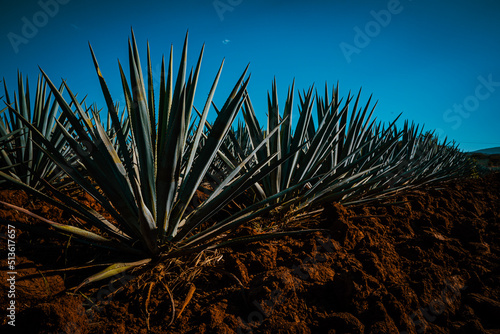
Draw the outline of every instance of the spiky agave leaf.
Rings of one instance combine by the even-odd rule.
[[[2,110],[0,120],[0,136],[11,139],[3,141],[0,145],[0,168],[6,171],[13,177],[39,189],[44,187],[43,179],[52,183],[58,182],[64,174],[46,155],[33,144],[30,131],[21,131],[25,126],[19,118],[18,113],[28,120],[35,127],[63,153],[71,164],[77,164],[75,156],[71,154],[61,132],[56,126],[56,119],[67,127],[67,123],[63,116],[58,115],[58,102],[52,102],[52,93],[47,91],[47,84],[42,78],[38,77],[34,100],[30,96],[28,78],[24,84],[22,74],[18,72],[18,89],[12,100],[9,94],[6,83],[4,79],[4,101],[6,108]],[[62,93],[64,88],[62,84],[58,90]]]

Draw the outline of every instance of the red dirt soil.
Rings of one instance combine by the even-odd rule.
[[[92,247],[71,242],[71,247],[67,248],[68,239],[39,236],[16,229],[16,327],[8,326],[5,311],[8,304],[7,260],[5,234],[2,241],[1,278],[2,332],[31,333],[343,333],[500,333],[500,172],[495,172],[480,178],[457,180],[402,193],[382,205],[368,205],[348,208],[335,203],[324,207],[321,213],[301,223],[303,227],[325,229],[325,231],[263,242],[256,242],[231,249],[225,249],[200,257],[208,262],[200,271],[179,271],[178,267],[172,267],[173,274],[161,263],[147,273],[130,273],[82,288],[82,294],[67,291],[96,270],[47,273],[47,270],[81,265],[93,259],[97,264],[111,255]],[[34,200],[20,191],[2,190],[0,200],[19,205],[56,221],[69,220],[61,211]],[[0,207],[0,219],[42,224],[15,211]],[[255,224],[235,231],[241,235],[256,234],[259,227]],[[174,283],[175,273],[188,283],[181,285]],[[177,316],[172,322],[171,291]],[[87,204],[100,209],[90,198],[82,195]],[[258,222],[262,224],[277,223],[268,218]],[[88,298],[100,302],[92,309]],[[179,312],[185,301],[189,301],[179,317]]]

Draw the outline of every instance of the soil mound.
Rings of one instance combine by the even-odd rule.
[[[479,178],[457,180],[401,193],[383,204],[348,207],[333,203],[300,223],[305,227],[325,229],[321,232],[263,242],[256,242],[212,254],[203,270],[178,272],[190,284],[176,285],[166,268],[156,268],[148,277],[157,276],[148,282],[133,273],[126,274],[86,291],[95,307],[83,296],[63,292],[85,277],[83,272],[39,276],[40,271],[83,263],[90,258],[88,247],[65,248],[64,242],[49,247],[50,238],[34,237],[18,229],[18,242],[31,244],[17,249],[18,272],[16,298],[17,305],[16,330],[30,330],[18,333],[328,333],[500,333],[500,173],[496,172]],[[50,215],[52,219],[64,219],[64,213],[45,208],[41,203],[34,203],[22,192],[6,190],[0,192],[0,199]],[[235,232],[243,235],[259,233],[259,227],[276,222],[262,220],[252,226],[240,228]],[[17,212],[0,208],[0,219],[22,221],[27,219]],[[6,255],[0,261],[2,290],[8,291]],[[7,305],[7,293],[1,293],[0,304]],[[4,316],[2,332],[10,327]],[[176,318],[172,319],[172,303],[176,309]]]

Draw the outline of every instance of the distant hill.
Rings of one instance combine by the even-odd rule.
[[[467,152],[468,155],[476,161],[477,165],[481,166],[490,170],[500,170],[500,147],[495,147],[493,148],[483,149],[472,152]]]
[[[495,148],[490,148],[478,150],[477,151],[469,152],[470,153],[474,153],[489,154],[500,154],[500,147],[493,147]]]

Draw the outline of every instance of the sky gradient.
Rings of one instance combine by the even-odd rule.
[[[39,65],[57,85],[63,77],[73,92],[88,96],[87,101],[95,101],[100,108],[105,106],[88,47],[91,43],[114,99],[124,106],[117,61],[128,64],[127,41],[133,26],[141,54],[142,65],[146,66],[146,40],[150,43],[153,68],[158,78],[162,54],[167,55],[172,44],[176,69],[185,35],[189,29],[189,64],[195,66],[202,44],[206,44],[195,105],[201,109],[223,57],[226,61],[214,101],[220,106],[249,62],[251,75],[249,93],[261,123],[265,124],[267,107],[266,94],[276,76],[281,111],[284,105],[288,87],[295,77],[296,94],[313,84],[323,94],[325,82],[331,87],[339,80],[341,96],[347,97],[349,90],[356,93],[362,87],[362,101],[366,102],[371,94],[378,103],[374,114],[379,121],[390,122],[402,111],[402,118],[422,124],[429,130],[435,129],[441,139],[447,137],[458,142],[462,150],[471,151],[500,145],[500,2],[492,0],[468,1],[395,0],[383,1],[287,1],[285,6],[278,1],[220,0],[174,2],[165,0],[123,1],[68,0],[2,1],[0,28],[0,45],[1,49],[0,76],[6,79],[10,95],[17,87],[17,70],[28,76],[34,90]],[[298,111],[295,103],[293,118],[297,121]]]

